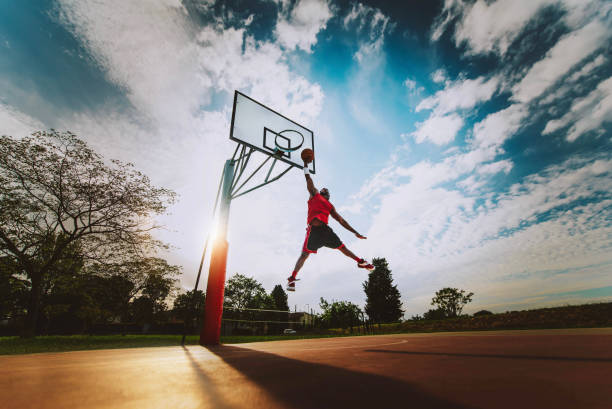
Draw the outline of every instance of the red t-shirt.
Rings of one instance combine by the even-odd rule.
[[[333,205],[319,193],[318,193],[312,197],[308,200],[308,211],[307,222],[309,225],[314,218],[319,219],[322,223],[328,224],[328,219],[330,212],[333,208]]]

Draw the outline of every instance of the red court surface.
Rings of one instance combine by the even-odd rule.
[[[612,329],[579,329],[575,330],[556,330],[413,334],[288,341],[219,346],[209,349],[197,346],[88,351],[7,356],[0,357],[0,408],[301,408],[363,408],[374,409],[399,408],[612,408]]]

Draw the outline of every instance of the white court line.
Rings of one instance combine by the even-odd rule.
[[[233,351],[229,353],[225,352],[222,352],[218,355],[223,357],[252,353],[270,353],[276,355],[285,352],[291,352],[314,351],[325,350],[346,349],[365,348],[385,346],[407,343],[407,338],[399,341],[387,343],[381,343],[361,345],[337,346],[329,346],[317,348],[304,348],[296,349],[296,348],[276,350],[265,350],[253,349],[245,347],[236,346],[236,348],[240,348],[240,351]],[[198,354],[205,351],[195,351]],[[238,344],[227,344],[233,346]],[[208,353],[212,351],[206,351]]]
[[[341,349],[363,348],[373,347],[380,346],[384,346],[400,344],[409,342],[405,339],[397,342],[387,343],[379,344],[381,343],[364,345],[344,346],[335,347],[313,348],[309,348],[299,349],[302,351],[320,350]]]

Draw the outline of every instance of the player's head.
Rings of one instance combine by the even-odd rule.
[[[322,195],[325,199],[329,200],[330,196],[329,190],[326,188],[322,188],[320,191],[321,197]]]

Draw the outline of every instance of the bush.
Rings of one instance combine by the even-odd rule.
[[[446,318],[446,315],[444,310],[440,309],[431,309],[424,313],[423,318],[425,320],[442,320]]]
[[[486,310],[481,310],[473,314],[474,317],[489,315],[493,315],[494,314],[490,311]]]

